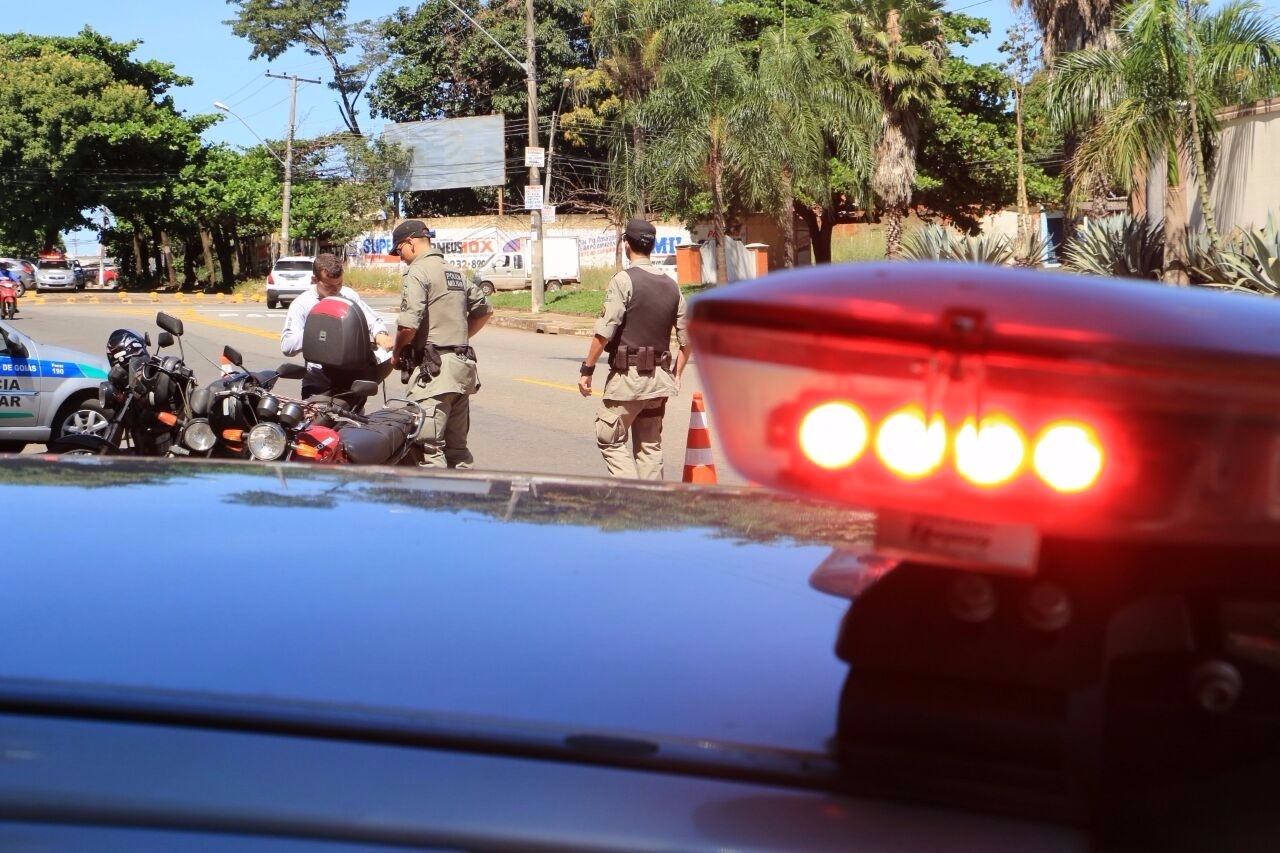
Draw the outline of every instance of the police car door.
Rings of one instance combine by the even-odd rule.
[[[42,381],[39,375],[39,364],[37,346],[34,341],[17,331],[13,326],[0,321],[0,331],[3,335],[3,344],[0,348],[0,436],[13,437],[36,428],[39,423],[40,394],[38,384]]]

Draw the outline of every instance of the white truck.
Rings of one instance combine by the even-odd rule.
[[[527,240],[523,249],[518,252],[500,252],[495,254],[480,267],[474,270],[475,278],[486,295],[498,291],[531,289],[531,245]],[[553,236],[543,238],[543,274],[544,286],[547,291],[556,291],[562,287],[580,282],[580,260],[578,237]]]

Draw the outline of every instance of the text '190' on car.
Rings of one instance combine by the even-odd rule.
[[[12,548],[42,558],[5,562],[0,614],[1,847],[52,849],[343,849],[1016,850],[1271,849],[1280,837],[1270,795],[1280,723],[1280,508],[1275,476],[1280,395],[1279,307],[1260,299],[956,265],[817,266],[720,289],[692,302],[691,332],[703,381],[730,461],[758,488],[655,484],[538,475],[104,457],[8,457],[0,466],[0,497],[25,505],[34,491],[58,513],[34,512],[8,536]]]

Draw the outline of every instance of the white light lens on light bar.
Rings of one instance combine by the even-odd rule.
[[[956,467],[961,476],[973,483],[982,486],[995,486],[1009,481],[1018,473],[1026,456],[1026,443],[1021,432],[1013,422],[1001,416],[986,416],[977,426],[973,418],[967,419],[957,434],[955,441]]]
[[[799,426],[798,438],[800,446],[806,457],[820,467],[831,469],[846,467],[858,459],[866,448],[869,433],[866,416],[855,406],[845,402],[828,402],[815,407],[804,416]]]
[[[268,422],[256,425],[249,432],[246,443],[251,455],[256,459],[263,461],[273,461],[280,458],[284,453],[287,447],[287,437],[282,427],[277,424]]]
[[[924,414],[919,408],[909,407],[889,415],[881,425],[876,438],[876,452],[885,466],[899,475],[910,478],[922,477],[935,470],[942,460],[946,449],[946,427],[941,418],[935,415],[931,422],[926,426]]]
[[[1060,492],[1077,492],[1086,489],[1096,481],[1102,469],[1104,457],[1101,445],[1094,433],[1084,425],[1070,422],[1060,422],[1045,429],[1036,443],[1033,459],[1034,469],[1048,485]]]

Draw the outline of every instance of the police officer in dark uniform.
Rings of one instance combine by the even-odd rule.
[[[602,311],[580,372],[579,389],[582,396],[590,396],[595,365],[604,353],[610,370],[604,386],[604,400],[596,416],[596,440],[611,476],[655,480],[663,479],[661,433],[667,398],[678,394],[680,379],[689,356],[685,301],[677,284],[649,261],[656,242],[656,227],[644,219],[635,217],[624,230],[625,250],[631,265],[610,279]],[[679,353],[671,353],[671,336],[674,328]]]
[[[419,438],[424,467],[472,468],[474,460],[467,446],[470,419],[469,396],[478,390],[479,384],[475,353],[468,342],[489,320],[493,307],[471,277],[445,263],[443,252],[431,245],[433,234],[422,220],[409,219],[394,228],[391,251],[409,265],[402,278],[402,294],[392,366],[401,370],[401,379],[409,385],[407,396],[424,407],[428,417]]]

